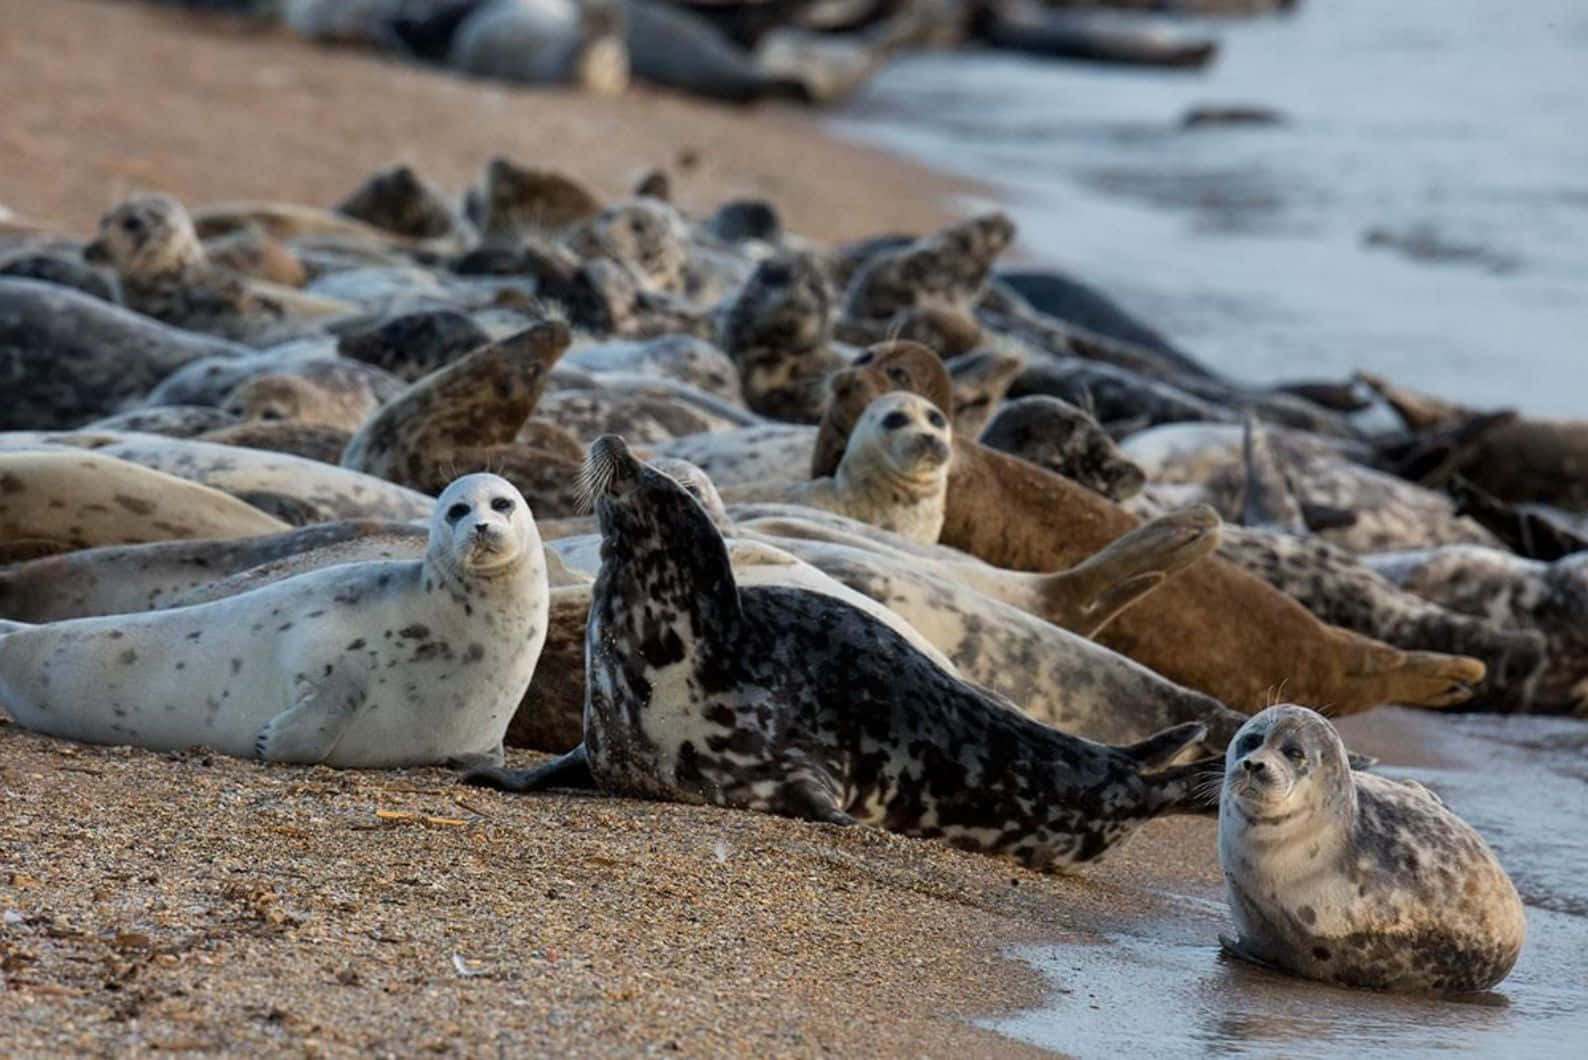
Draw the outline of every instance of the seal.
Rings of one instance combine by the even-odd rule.
[[[545,389],[546,377],[569,344],[569,328],[561,322],[543,322],[473,352],[415,382],[363,423],[341,457],[341,465],[428,492],[439,489],[449,474],[466,467],[499,467],[514,439]]]
[[[449,485],[436,506],[424,559],[351,564],[320,570],[212,603],[135,615],[115,615],[36,626],[0,636],[0,703],[22,726],[76,740],[169,750],[201,745],[269,761],[374,769],[501,760],[503,734],[533,672],[545,633],[548,595],[544,558],[531,513],[510,483],[491,475],[469,475]]]
[[[197,441],[276,452],[334,466],[338,464],[352,433],[339,427],[290,421],[255,421],[209,431],[197,436]]]
[[[1024,358],[1018,354],[1006,352],[987,346],[943,360],[953,387],[953,428],[956,434],[973,438],[978,437],[1005,398],[1010,384],[1024,368]]]
[[[522,167],[503,157],[497,155],[487,162],[475,191],[466,202],[466,212],[479,230],[483,240],[495,243],[510,243],[529,237],[555,237],[578,222],[594,218],[601,210],[601,202],[580,184],[559,173]]]
[[[1275,690],[1348,714],[1387,702],[1440,708],[1465,701],[1485,673],[1481,661],[1426,652],[1409,653],[1322,623],[1294,601],[1254,577],[1213,557],[1192,567],[1156,592],[1151,606],[1127,610],[1102,633],[1101,642],[1183,685],[1206,693],[1241,711],[1261,710]],[[1105,498],[1044,469],[963,439],[954,439],[941,541],[999,567],[1048,572],[1072,565],[1138,525],[1138,519]],[[881,351],[869,363],[846,370],[835,380],[813,459],[812,474],[829,474],[833,465],[827,463],[873,396],[899,387],[886,371],[893,360],[892,351]]]
[[[198,437],[212,432],[238,426],[238,417],[220,408],[200,405],[167,405],[137,408],[95,421],[82,427],[86,433],[132,433],[155,434],[176,438]]]
[[[633,76],[652,84],[732,102],[747,103],[762,99],[779,99],[810,103],[812,94],[803,81],[777,76],[762,69],[748,53],[720,34],[709,22],[684,9],[647,0],[626,4],[625,37]]]
[[[449,308],[434,308],[399,314],[369,327],[344,330],[338,339],[337,350],[341,355],[380,368],[410,383],[414,382],[489,342],[492,336],[468,314]]]
[[[1014,240],[1015,224],[1004,213],[994,212],[951,225],[934,234],[898,248],[881,251],[870,258],[850,278],[843,300],[843,315],[861,320],[888,320],[901,311],[933,305],[968,313],[984,286],[995,259]]]
[[[179,201],[166,195],[144,195],[129,199],[103,215],[96,239],[84,249],[85,260],[115,268],[119,299],[126,307],[170,325],[260,345],[313,330],[313,322],[348,315],[353,309],[348,304],[310,295],[293,288],[265,284],[215,266],[207,257],[188,213]]]
[[[779,587],[738,587],[722,537],[700,505],[670,477],[637,463],[620,440],[609,436],[593,444],[587,467],[603,536],[603,556],[586,636],[588,684],[583,743],[547,766],[525,772],[490,769],[468,774],[474,782],[517,791],[576,781],[617,793],[737,807],[839,824],[865,823],[1007,857],[1039,870],[1056,870],[1095,859],[1153,816],[1210,812],[1195,783],[1206,764],[1153,770],[1206,732],[1200,724],[1175,727],[1131,747],[1118,748],[1073,738],[1022,715],[1004,700],[944,672],[890,628],[862,612],[821,595]]]
[[[1432,549],[1393,552],[1359,557],[1364,566],[1401,589],[1439,607],[1494,625],[1541,632],[1549,643],[1545,664],[1532,686],[1531,707],[1536,710],[1588,713],[1588,551],[1577,552],[1548,563],[1481,546],[1455,545]]]
[[[1285,704],[1254,714],[1228,749],[1220,800],[1219,855],[1238,938],[1220,938],[1234,956],[1327,983],[1392,991],[1449,993],[1488,990],[1510,973],[1526,935],[1523,905],[1513,885],[1482,837],[1420,784],[1351,771],[1340,736],[1326,719],[1307,708]]]
[[[166,326],[141,315],[54,283],[0,276],[0,369],[5,376],[6,400],[0,403],[0,430],[70,429],[119,411],[132,402],[140,400],[164,378],[193,362],[208,358],[232,360],[246,352],[246,347]]]
[[[723,304],[716,319],[715,342],[737,365],[745,401],[754,412],[787,422],[813,423],[819,421],[823,396],[821,383],[829,373],[848,364],[832,347],[833,294],[817,261],[812,255],[785,251],[761,261],[737,293]]]
[[[462,237],[466,231],[461,218],[440,192],[420,176],[409,164],[397,163],[377,171],[333,208],[336,212],[397,235],[417,240],[434,240]]]
[[[670,335],[646,341],[619,341],[577,346],[570,350],[562,362],[564,366],[592,373],[633,373],[664,378],[691,385],[737,405],[745,405],[736,367],[731,359],[709,342],[690,335]]]
[[[936,542],[942,526],[952,431],[944,414],[922,396],[902,391],[879,396],[867,407],[849,438],[845,454],[832,477],[811,480],[786,492],[785,500],[850,516],[919,541]]]
[[[417,534],[421,555],[428,535],[422,526],[378,521],[340,521],[276,533],[239,538],[174,540],[132,545],[95,547],[0,567],[0,617],[35,624],[102,615],[123,614],[167,608],[183,595],[215,581],[284,558],[353,541],[407,541]],[[380,554],[361,558],[390,558]]]
[[[725,487],[781,482],[791,484],[802,481],[802,474],[809,464],[817,433],[815,426],[789,424],[766,425],[691,435],[649,447],[655,455],[678,458],[700,467],[717,485]]]
[[[1037,395],[1009,401],[997,411],[980,434],[979,442],[988,448],[1014,455],[1071,480],[1113,501],[1125,501],[1139,493],[1147,481],[1144,471],[1124,456],[1114,442],[1093,417],[1077,407],[1052,397]]]
[[[253,376],[238,384],[222,402],[222,408],[244,422],[294,422],[355,431],[370,415],[404,388],[403,381],[361,361],[340,359],[309,360],[285,370]]]
[[[55,541],[76,548],[188,538],[230,538],[286,531],[287,524],[224,492],[96,452],[71,450],[0,453],[0,540],[25,539]]]
[[[461,21],[453,37],[447,61],[450,67],[472,75],[528,84],[570,84],[598,96],[620,95],[629,85],[630,63],[623,37],[623,5],[612,0],[579,2],[572,0],[490,0],[477,6]]]

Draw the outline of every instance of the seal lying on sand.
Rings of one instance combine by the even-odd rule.
[[[23,726],[72,739],[166,750],[206,744],[232,755],[365,769],[501,759],[502,736],[532,674],[545,635],[548,593],[543,552],[531,514],[511,484],[493,475],[470,475],[449,485],[437,505],[424,560],[363,563],[327,568],[209,604],[136,615],[114,615],[32,627],[0,636],[0,704]]]
[[[1489,989],[1505,977],[1521,952],[1525,931],[1524,909],[1515,888],[1482,838],[1422,785],[1351,771],[1339,736],[1327,720],[1308,708],[1286,705],[1269,708],[1249,720],[1228,749],[1220,805],[1219,854],[1239,939],[1220,938],[1235,956],[1314,979],[1349,986],[1415,992],[1457,992]]]
[[[512,791],[579,782],[621,793],[747,808],[839,824],[865,822],[1052,869],[1092,860],[1154,815],[1208,812],[1194,791],[1206,764],[1147,772],[1205,734],[1202,724],[1178,725],[1132,747],[1117,748],[1076,739],[1027,718],[1001,699],[947,675],[885,626],[848,605],[796,589],[737,587],[722,538],[701,506],[672,478],[637,463],[619,439],[607,436],[593,444],[587,466],[603,534],[603,560],[587,631],[588,681],[583,744],[571,753],[530,772],[477,771],[471,780]]]

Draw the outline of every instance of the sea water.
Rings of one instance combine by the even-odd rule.
[[[983,52],[919,56],[888,67],[835,121],[839,132],[987,183],[1020,225],[1022,253],[1094,284],[1214,367],[1252,381],[1345,376],[1361,368],[1480,407],[1507,406],[1549,415],[1588,417],[1588,1],[1571,0],[1304,0],[1292,14],[1247,20],[1196,20],[1178,24],[1221,39],[1216,63],[1201,73],[1119,68]],[[1283,114],[1282,124],[1181,128],[1182,114],[1200,104],[1259,104]]]

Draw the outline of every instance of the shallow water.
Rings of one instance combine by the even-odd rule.
[[[1245,21],[1188,23],[1222,38],[1221,57],[1204,73],[1140,71],[981,53],[917,57],[888,68],[836,121],[840,132],[994,184],[1021,226],[1023,252],[1094,283],[1212,365],[1246,379],[1340,376],[1361,367],[1477,405],[1514,405],[1545,414],[1588,415],[1588,5],[1578,0],[1305,0],[1293,15]],[[1181,114],[1201,103],[1260,104],[1285,113],[1285,125],[1180,129]]]
[[[1588,725],[1566,719],[1486,716],[1449,717],[1390,709],[1341,724],[1353,748],[1388,757],[1415,749],[1419,768],[1382,767],[1387,775],[1411,777],[1429,786],[1485,835],[1515,880],[1528,909],[1528,939],[1515,970],[1494,992],[1462,1001],[1407,998],[1326,987],[1254,968],[1219,955],[1217,933],[1230,930],[1221,892],[1170,895],[1174,918],[1131,926],[1094,944],[1031,947],[1019,953],[1047,977],[1055,990],[1048,1006],[984,1025],[1008,1035],[1082,1057],[1190,1057],[1210,1052],[1315,1057],[1346,1055],[1419,1056],[1458,1050],[1529,1057],[1582,1056],[1588,1034]]]

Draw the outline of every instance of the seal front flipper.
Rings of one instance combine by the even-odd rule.
[[[1233,958],[1270,971],[1282,971],[1277,966],[1257,954],[1241,940],[1220,932],[1218,938],[1222,952]]]
[[[329,757],[365,701],[367,693],[368,664],[364,656],[347,656],[336,665],[326,665],[329,672],[316,676],[297,674],[293,683],[294,705],[265,724],[255,738],[255,754],[260,760],[301,764],[319,763]]]
[[[597,785],[590,770],[585,747],[582,743],[571,751],[539,766],[521,770],[510,770],[496,765],[476,767],[459,776],[459,782],[508,792],[521,793],[550,788],[595,789]]]
[[[842,826],[859,825],[858,821],[847,813],[839,806],[833,783],[828,779],[826,783],[806,775],[789,779],[778,794],[777,805],[773,806],[774,811],[789,816]]]

